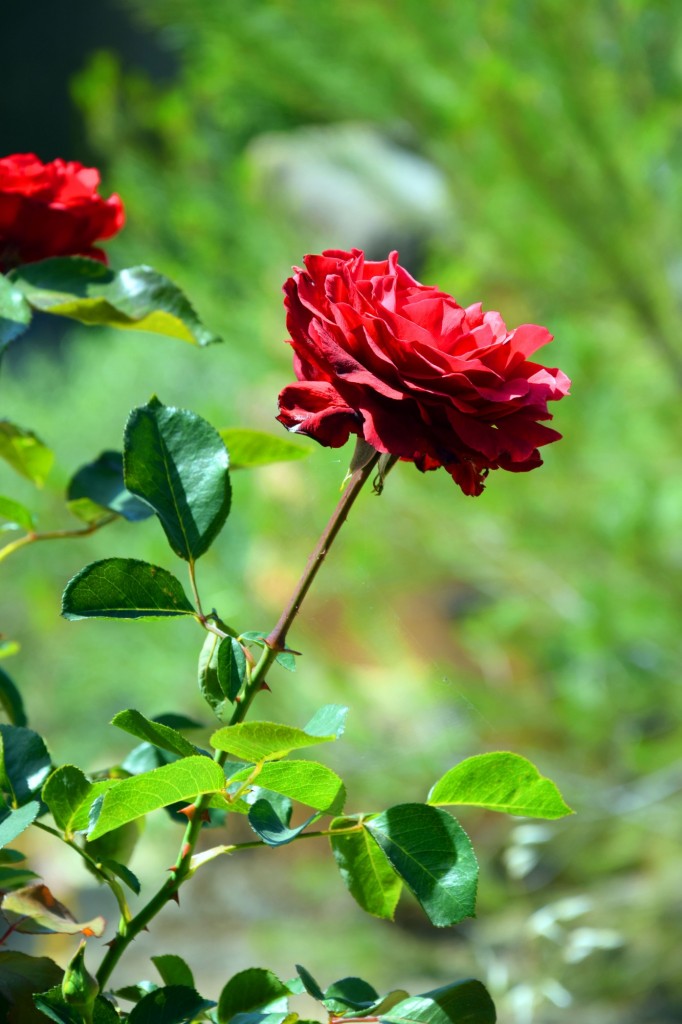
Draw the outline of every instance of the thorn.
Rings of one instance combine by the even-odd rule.
[[[194,804],[191,804],[179,809],[177,813],[182,814],[186,816],[188,820],[192,820],[194,816],[196,808]]]
[[[166,869],[168,871],[172,873],[176,873],[178,869],[177,865],[173,865]]]
[[[181,859],[185,859],[188,855],[189,856],[192,850],[192,847],[190,843],[185,843],[182,848],[181,853]]]
[[[266,681],[263,681],[260,688],[261,691],[267,691],[271,692],[271,688],[269,686]]]
[[[179,906],[180,901],[179,898],[179,892],[180,891],[176,890],[170,895],[169,899],[170,899],[174,900]]]

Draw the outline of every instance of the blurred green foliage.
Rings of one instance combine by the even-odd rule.
[[[682,562],[680,243],[682,144],[682,8],[663,0],[453,2],[439,0],[350,0],[337,6],[308,0],[242,0],[218,5],[191,0],[128,0],[127,5],[177,61],[178,78],[162,85],[122,68],[116,52],[97,52],[72,84],[93,147],[127,206],[129,227],[109,248],[114,265],[149,262],[180,283],[225,345],[205,351],[151,337],[78,331],[56,355],[29,340],[14,346],[3,370],[3,412],[56,446],[59,461],[42,495],[0,468],[0,489],[35,507],[44,526],[65,520],[59,492],[75,467],[118,445],[127,410],[157,392],[164,402],[194,409],[217,426],[275,430],[276,393],[292,379],[279,288],[303,252],[353,244],[351,226],[378,258],[397,245],[420,279],[501,312],[508,324],[547,323],[557,339],[541,360],[559,364],[574,380],[573,397],[555,410],[564,441],[545,450],[546,466],[526,477],[494,472],[481,499],[465,499],[446,476],[397,466],[382,497],[361,500],[306,605],[290,641],[305,653],[293,678],[281,672],[260,712],[275,719],[343,699],[353,708],[347,736],[331,762],[348,776],[351,811],[381,800],[419,799],[454,759],[484,750],[509,749],[530,757],[557,782],[578,816],[534,832],[475,812],[462,817],[484,862],[479,921],[454,937],[422,931],[418,911],[403,909],[404,938],[354,915],[343,895],[324,911],[335,923],[321,935],[315,881],[333,868],[307,850],[290,854],[291,891],[280,895],[292,948],[320,974],[343,967],[389,986],[404,970],[440,983],[467,970],[489,980],[503,1019],[521,1024],[586,1017],[596,1022],[674,1021],[682,1004],[672,878],[681,828],[673,804],[682,784],[680,693]],[[101,709],[202,714],[195,676],[197,629],[192,625],[68,624],[57,619],[59,594],[66,579],[93,558],[121,555],[171,564],[162,533],[153,522],[113,527],[81,543],[34,546],[6,564],[4,633],[22,642],[22,653],[5,664],[22,687],[33,726],[46,732],[59,759],[116,757],[125,747],[102,726]],[[201,596],[241,629],[266,629],[274,622],[336,498],[350,453],[318,450],[301,463],[234,474],[234,510],[224,536],[200,566]],[[283,956],[263,906],[230,953]],[[363,773],[379,762],[385,770],[380,792],[370,792]],[[412,177],[406,190],[389,172],[398,167]],[[413,198],[427,187],[432,205]]]

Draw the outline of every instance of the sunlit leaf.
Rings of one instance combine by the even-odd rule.
[[[152,961],[158,970],[164,984],[168,986],[173,985],[179,985],[191,988],[195,987],[193,975],[191,970],[187,964],[180,956],[173,954],[165,954],[151,957]]]
[[[41,806],[39,801],[35,800],[15,809],[0,810],[0,848],[11,842],[34,822],[40,812]]]
[[[270,971],[260,968],[251,968],[238,973],[232,977],[223,988],[218,1001],[218,1024],[227,1024],[238,1014],[248,1014],[256,1012],[280,1012],[286,1015],[288,1011],[288,987]]]
[[[54,258],[23,266],[11,272],[10,279],[32,307],[41,311],[74,319],[86,324],[144,331],[177,338],[202,346],[220,340],[203,326],[185,295],[165,276],[146,266],[135,267],[116,272],[98,261],[82,258]]]
[[[247,761],[258,762],[262,760],[273,760],[278,759],[295,750],[335,740],[335,734],[325,736],[312,735],[301,729],[271,722],[246,722],[230,726],[226,726],[216,731],[211,737],[210,743],[217,749],[228,752]]]
[[[345,788],[341,779],[329,768],[314,761],[265,761],[253,783],[318,810],[337,815],[342,811],[345,798]],[[244,781],[252,775],[254,769],[247,767],[231,775],[230,782]]]
[[[225,443],[230,455],[230,465],[232,469],[253,468],[279,462],[297,461],[308,456],[310,449],[284,438],[253,430],[238,428],[226,428],[219,431],[220,435]]]
[[[367,912],[377,917],[392,920],[397,906],[402,888],[402,881],[392,867],[382,849],[363,827],[356,831],[329,835],[330,845],[341,875],[349,891],[359,905]],[[341,829],[358,824],[354,819],[342,818],[332,822],[331,829]]]
[[[428,802],[431,806],[458,805],[472,805],[508,814],[548,819],[555,819],[573,813],[565,803],[556,785],[550,780],[542,776],[534,765],[527,759],[517,754],[506,752],[496,752],[473,756],[461,762],[450,770],[437,782],[429,793]]]
[[[200,794],[218,792],[225,788],[225,777],[222,768],[210,758],[196,755],[179,760],[140,775],[119,781],[105,792],[95,824],[88,834],[88,839],[93,840],[128,822],[173,803],[193,801]]]
[[[0,419],[0,457],[10,464],[15,471],[38,486],[42,487],[54,461],[54,454],[32,431],[22,428],[6,419]]]
[[[78,767],[71,765],[62,765],[51,774],[43,786],[42,797],[49,808],[58,827],[68,835],[73,831],[73,821],[78,811],[86,801],[90,802],[94,799],[93,790],[93,785]]]
[[[426,993],[408,998],[398,1003],[389,1010],[381,1014],[380,1020],[389,1024],[495,1024],[497,1019],[494,1005],[485,987],[477,980],[463,980]]]
[[[35,525],[32,513],[22,504],[4,496],[0,496],[0,518],[4,519],[9,524],[29,532],[33,530]]]
[[[26,887],[5,895],[0,904],[0,909],[9,922],[18,931],[31,934],[50,933],[76,934],[81,933],[87,936],[102,936],[106,922],[103,917],[99,916],[85,922],[77,922],[69,910],[55,898],[47,886],[40,884]]]

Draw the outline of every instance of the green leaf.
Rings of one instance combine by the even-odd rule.
[[[381,1015],[380,1020],[389,1024],[495,1024],[497,1019],[494,1005],[484,986],[476,980],[464,980],[417,996],[409,997]]]
[[[355,977],[346,977],[335,982],[326,989],[324,996],[324,1004],[327,1010],[334,1014],[346,1014],[349,1010],[358,1011],[367,1010],[375,1005],[380,996],[371,985],[362,979]]]
[[[227,1024],[238,1014],[247,1014],[266,1011],[288,1013],[288,988],[278,977],[268,970],[260,968],[251,968],[234,975],[224,987],[218,1000],[218,1024]]]
[[[28,802],[40,789],[52,767],[50,756],[41,737],[29,728],[0,724],[0,789],[11,794],[16,805],[21,805]]]
[[[193,975],[191,970],[184,960],[180,956],[173,954],[151,956],[152,961],[155,965],[165,985],[174,985],[194,988],[195,986]]]
[[[39,877],[36,873],[25,867],[19,868],[12,868],[6,867],[0,864],[0,890],[11,891],[25,886],[32,883],[33,880]]]
[[[117,870],[118,866],[126,870],[126,865],[131,858],[141,834],[145,821],[136,819],[125,823],[118,827],[109,831],[104,835],[88,843],[87,852],[98,864],[107,865],[113,863],[115,867],[112,872],[120,876],[121,872]],[[89,824],[95,821],[101,805],[92,801],[90,806],[89,817]],[[126,884],[131,881],[133,890],[138,879],[126,878]]]
[[[506,752],[496,752],[473,756],[461,762],[446,773],[434,786],[429,793],[428,804],[432,806],[457,805],[469,805],[509,814],[546,819],[556,819],[574,813],[565,803],[556,785],[550,780],[542,776],[532,762],[517,754]]]
[[[141,890],[141,885],[139,880],[135,874],[125,865],[114,860],[106,859],[101,861],[101,865],[117,877],[137,895],[139,895]],[[108,835],[116,835],[116,830]]]
[[[44,1023],[45,1017],[59,1024],[83,1024],[83,1017],[76,1008],[68,1005],[64,999],[60,984],[44,992],[33,995],[35,1006],[44,1016],[40,1016],[40,1021]],[[120,1017],[112,1005],[105,997],[98,995],[93,1005],[92,1024],[120,1024]]]
[[[262,648],[267,647],[265,640],[268,634],[262,631],[243,631],[238,638],[240,642],[248,644],[254,644]],[[288,650],[284,650],[277,655],[276,662],[288,671],[295,672],[296,668],[295,652]]]
[[[9,463],[15,471],[38,486],[42,487],[54,461],[54,454],[32,431],[22,428],[6,419],[0,419],[0,457]]]
[[[119,618],[164,617],[196,614],[178,579],[165,569],[136,559],[108,558],[89,564],[68,582],[62,597],[62,615],[70,621],[93,617]]]
[[[19,642],[2,639],[0,636],[0,659],[15,655],[20,649]],[[14,723],[18,725],[22,723]]]
[[[193,987],[181,985],[170,985],[148,993],[133,1007],[128,1019],[129,1024],[184,1024],[188,1021],[193,1021],[200,1013],[213,1007],[215,1003],[202,998]]]
[[[297,728],[270,722],[247,722],[231,726],[226,726],[216,731],[210,738],[211,745],[217,749],[228,752],[247,761],[255,762],[280,759],[292,751],[334,740],[336,735],[310,735],[305,731]]]
[[[133,494],[125,487],[123,473],[123,455],[115,451],[104,451],[93,461],[81,467],[74,475],[68,484],[67,497],[71,504],[86,499],[100,507],[121,516],[131,522],[144,520],[154,515],[154,509]]]
[[[309,971],[301,965],[295,964],[296,970],[306,992],[314,999],[319,1002],[324,1003],[325,996],[319,984]]]
[[[4,670],[0,667],[0,706],[8,718],[11,725],[18,726],[27,726],[27,719],[23,703],[20,693],[16,686]]]
[[[41,809],[40,802],[36,800],[28,803],[19,808],[6,811],[0,811],[0,848],[11,842],[35,821]]]
[[[13,1024],[45,1024],[45,1018],[34,1005],[33,994],[47,989],[60,983],[63,972],[52,960],[46,957],[36,957],[15,951],[0,951],[0,1007],[7,1009],[7,1022]]]
[[[248,814],[248,820],[255,833],[268,845],[274,847],[288,844],[295,839],[320,815],[317,811],[298,827],[290,829],[289,824],[291,816],[291,809],[282,817],[275,806],[266,798],[260,798],[252,804]]]
[[[330,844],[339,871],[350,893],[362,909],[376,917],[392,920],[397,906],[402,888],[402,881],[395,872],[382,850],[364,829],[344,834],[330,835]],[[331,822],[331,829],[347,827],[356,823],[354,819],[342,818]]]
[[[90,935],[100,937],[103,933],[106,923],[103,917],[99,916],[85,922],[77,922],[68,909],[56,899],[47,886],[42,883],[17,890],[4,896],[0,905],[3,914],[16,931],[29,934],[61,933]]]
[[[439,809],[421,804],[403,804],[392,808],[364,822],[364,826],[386,855],[392,866],[415,896],[434,925],[441,926],[453,925],[474,914],[478,874],[478,865],[468,836],[454,818]]]
[[[217,337],[205,328],[182,291],[165,276],[146,266],[135,267],[116,272],[98,261],[74,257],[49,259],[17,268],[9,276],[34,309],[71,318],[86,324],[138,330],[177,338],[202,346],[218,341]]]
[[[230,701],[225,695],[220,684],[218,676],[218,656],[221,643],[221,639],[215,634],[208,632],[200,653],[198,664],[198,681],[200,691],[203,697],[221,721],[232,714],[232,709]]]
[[[88,839],[93,840],[126,823],[170,804],[194,800],[200,794],[218,792],[225,788],[225,778],[222,768],[210,758],[198,755],[180,760],[145,773],[117,782],[104,793],[100,810],[95,823],[88,835]]]
[[[124,474],[127,488],[151,505],[157,514],[172,549],[183,559],[192,561],[204,554],[222,528],[230,510],[231,492],[228,469],[229,459],[225,446],[217,432],[211,425],[193,412],[165,406],[154,397],[147,405],[133,410],[126,425],[124,437]]]
[[[93,786],[80,769],[72,765],[63,765],[56,769],[49,777],[43,787],[42,797],[50,810],[57,825],[69,838],[73,833],[73,820],[81,807],[85,802],[91,803],[94,798],[92,794]]]
[[[347,715],[349,710],[347,706],[334,704],[324,706],[317,711],[303,729],[307,735],[327,738],[332,737],[337,739],[344,733]]]
[[[220,688],[229,701],[234,701],[241,689],[246,676],[246,658],[241,644],[234,637],[226,637],[220,641],[217,657],[217,674]]]
[[[253,468],[284,461],[295,461],[308,457],[309,449],[289,440],[258,431],[239,428],[225,428],[219,432],[230,454],[230,465],[232,469]]]
[[[134,709],[129,709],[117,713],[112,720],[111,724],[139,738],[178,755],[182,757],[189,756],[199,753],[198,748],[188,741],[176,730],[160,723],[151,721]]]
[[[85,832],[89,827],[90,811],[95,801],[100,799],[109,789],[118,784],[119,780],[111,778],[91,782],[91,788],[88,796],[72,816],[69,825],[71,833]]]
[[[33,516],[29,510],[22,504],[4,496],[0,496],[0,518],[6,519],[10,526],[21,528],[28,532],[32,531],[35,525]]]
[[[265,762],[257,775],[257,785],[280,794],[317,810],[332,814],[341,813],[345,799],[345,788],[341,779],[329,768],[316,762],[301,760],[295,761]],[[231,776],[230,783],[247,780],[253,773],[253,767],[247,767]]]
[[[28,329],[32,316],[32,312],[30,307],[20,290],[13,285],[6,276],[0,275],[0,355],[10,342],[21,336]]]

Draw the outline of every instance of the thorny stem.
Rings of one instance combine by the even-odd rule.
[[[41,541],[83,537],[90,535],[117,519],[116,514],[104,518],[83,528],[71,530],[57,530],[40,533],[30,532],[0,548],[0,562],[24,546]]]
[[[285,649],[287,634],[309,589],[362,487],[371,474],[379,459],[378,452],[352,473],[340,500],[308,561],[300,579],[276,626],[266,639],[266,645],[257,664],[252,668],[244,692],[235,706],[229,725],[237,724],[244,720],[256,695],[264,686],[267,673],[279,653]],[[179,900],[178,892],[181,886],[193,873],[191,861],[202,827],[204,814],[213,798],[211,793],[199,796],[189,808],[189,818],[176,862],[169,870],[169,876],[152,898],[130,921],[121,920],[118,932],[111,943],[95,975],[102,990],[115,967],[128,946],[170,900]],[[196,587],[192,563],[190,563],[190,576],[201,624],[212,632],[225,636],[223,630],[203,615]],[[227,752],[215,750],[214,759],[222,767],[227,759]],[[245,848],[250,844],[241,844],[240,848]],[[258,842],[250,845],[263,845]]]

